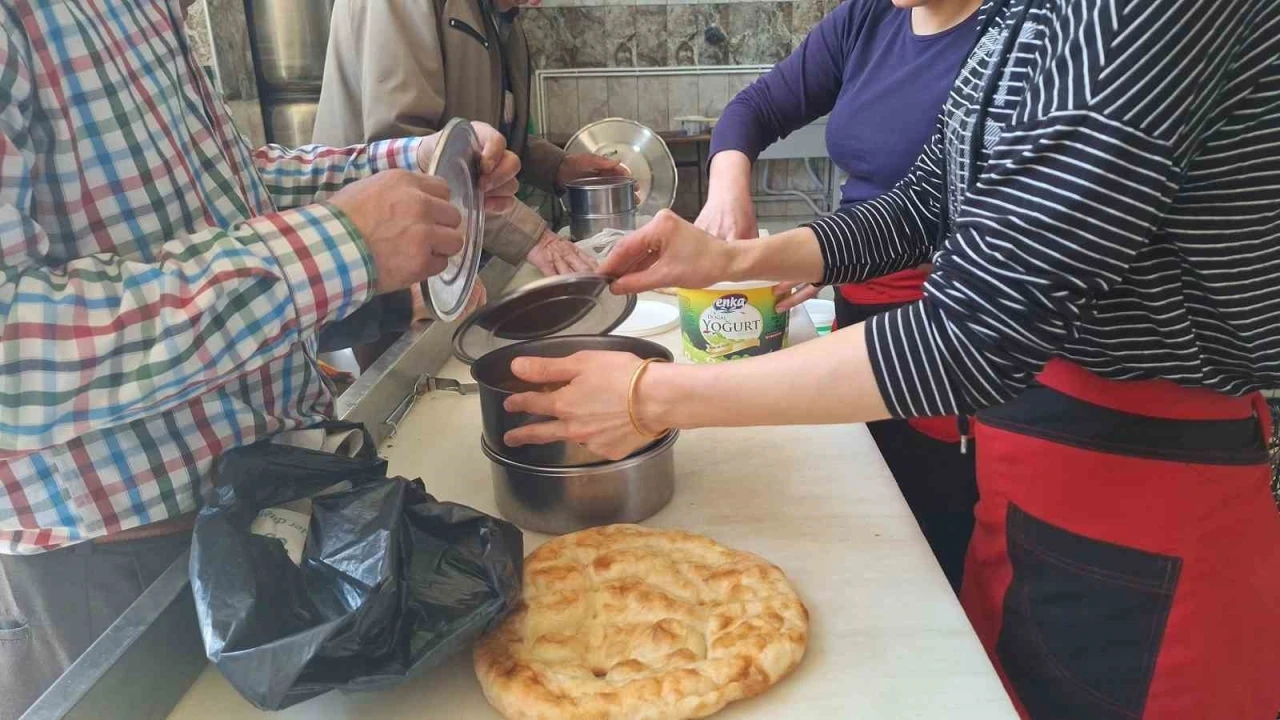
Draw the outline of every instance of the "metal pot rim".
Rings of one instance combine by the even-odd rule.
[[[581,466],[540,466],[530,465],[506,458],[494,451],[482,434],[481,441],[482,451],[494,463],[521,471],[551,477],[568,477],[581,476],[629,468],[639,464],[666,451],[674,445],[679,436],[679,431],[672,429],[659,440],[642,451],[620,460]]]
[[[571,218],[582,219],[605,219],[629,216],[638,214],[637,208],[632,209],[616,213],[604,214],[583,214],[570,212],[569,215]]]
[[[635,179],[628,176],[596,176],[587,178],[582,178],[565,183],[565,188],[579,190],[610,189],[628,186],[633,186],[637,184]]]

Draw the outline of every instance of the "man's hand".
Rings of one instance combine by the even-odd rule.
[[[567,155],[563,160],[556,177],[556,183],[559,187],[563,187],[569,183],[578,180],[595,177],[625,177],[630,175],[629,171],[621,164],[613,160],[588,153]]]
[[[403,170],[391,170],[374,175],[346,186],[331,198],[330,203],[345,215],[357,230],[373,260],[376,272],[376,292],[380,294],[405,289],[445,269],[448,257],[459,252],[464,244],[461,213],[450,203],[447,183],[441,179]]]
[[[493,126],[473,121],[472,126],[482,147],[480,166],[481,172],[481,190],[485,195],[484,210],[491,212],[505,212],[512,207],[518,187],[517,176],[521,168],[519,157],[507,150],[505,138]],[[418,148],[418,165],[421,172],[426,172],[436,148],[439,133],[424,137]]]
[[[565,274],[595,272],[597,265],[595,259],[585,254],[575,245],[549,230],[545,230],[542,236],[525,258],[546,277]]]
[[[482,145],[481,168],[481,189],[485,194],[485,211],[502,213],[508,211],[516,201],[514,196],[519,187],[517,176],[521,169],[521,163],[518,156],[508,150],[504,136],[491,126],[480,122],[473,122],[472,125]]]

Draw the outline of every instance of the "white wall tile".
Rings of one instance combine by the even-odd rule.
[[[550,134],[573,134],[584,124],[579,121],[579,107],[578,78],[568,78],[547,78],[545,90],[547,95],[545,103],[547,114],[547,125],[546,132]]]
[[[608,117],[608,87],[607,80],[602,77],[580,77],[578,81],[578,118],[580,125],[585,125]]]
[[[728,100],[728,79],[726,75],[698,75],[698,98],[699,114],[709,117],[718,117],[721,113]]]
[[[669,105],[670,128],[677,126],[677,118],[684,116],[693,116],[701,114],[699,100],[699,80],[697,75],[678,75],[669,77],[668,101]]]
[[[669,110],[669,85],[667,77],[657,76],[642,77],[638,78],[637,88],[638,104],[637,121],[658,132],[671,129]]]
[[[608,97],[608,112],[610,116],[627,118],[639,122],[638,97],[638,80],[635,76],[611,77],[607,79]]]

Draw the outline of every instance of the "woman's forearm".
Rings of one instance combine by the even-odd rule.
[[[713,365],[652,365],[637,387],[637,411],[644,427],[687,429],[722,426],[754,426],[800,424],[831,424],[874,421],[889,417],[868,358],[863,325],[859,324],[823,338],[768,355]]]
[[[719,193],[750,197],[750,181],[753,161],[744,153],[737,150],[726,150],[718,153],[712,158],[709,168],[708,196]]]
[[[824,259],[816,236],[810,229],[802,227],[763,238],[733,243],[726,280],[738,282],[745,281],[805,282],[820,283],[824,273]]]

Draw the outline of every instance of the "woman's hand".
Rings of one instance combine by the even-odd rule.
[[[510,446],[566,441],[582,444],[594,453],[612,460],[625,458],[653,441],[635,432],[628,410],[630,380],[642,361],[630,353],[589,351],[561,359],[524,357],[514,360],[511,367],[514,375],[524,381],[540,385],[567,384],[557,391],[524,393],[507,398],[506,410],[556,418],[549,422],[525,426],[507,433],[504,440]],[[639,406],[636,414],[644,430],[654,433],[667,428],[646,426],[647,408]],[[660,369],[656,365],[648,368],[641,380],[641,389],[653,371]]]
[[[542,236],[526,256],[527,261],[547,277],[574,273],[587,273],[594,272],[598,264],[595,259],[581,251],[577,246],[549,230],[545,230]]]
[[[759,228],[750,189],[751,161],[743,153],[736,151],[722,151],[712,159],[707,201],[695,222],[695,226],[713,235],[728,240],[749,239],[758,237]]]
[[[695,226],[717,237],[729,240],[750,239],[758,237],[758,223],[750,195],[741,196],[731,193],[710,193],[706,203],[695,221]]]
[[[701,288],[730,279],[733,266],[734,252],[728,243],[704,232],[668,210],[662,210],[650,223],[620,240],[599,269],[602,274],[617,278],[612,285],[615,294],[632,294],[654,289],[672,287]]]
[[[817,285],[810,283],[783,282],[775,286],[774,290],[776,301],[776,312],[786,312],[808,300],[815,298],[819,295],[821,288]]]

